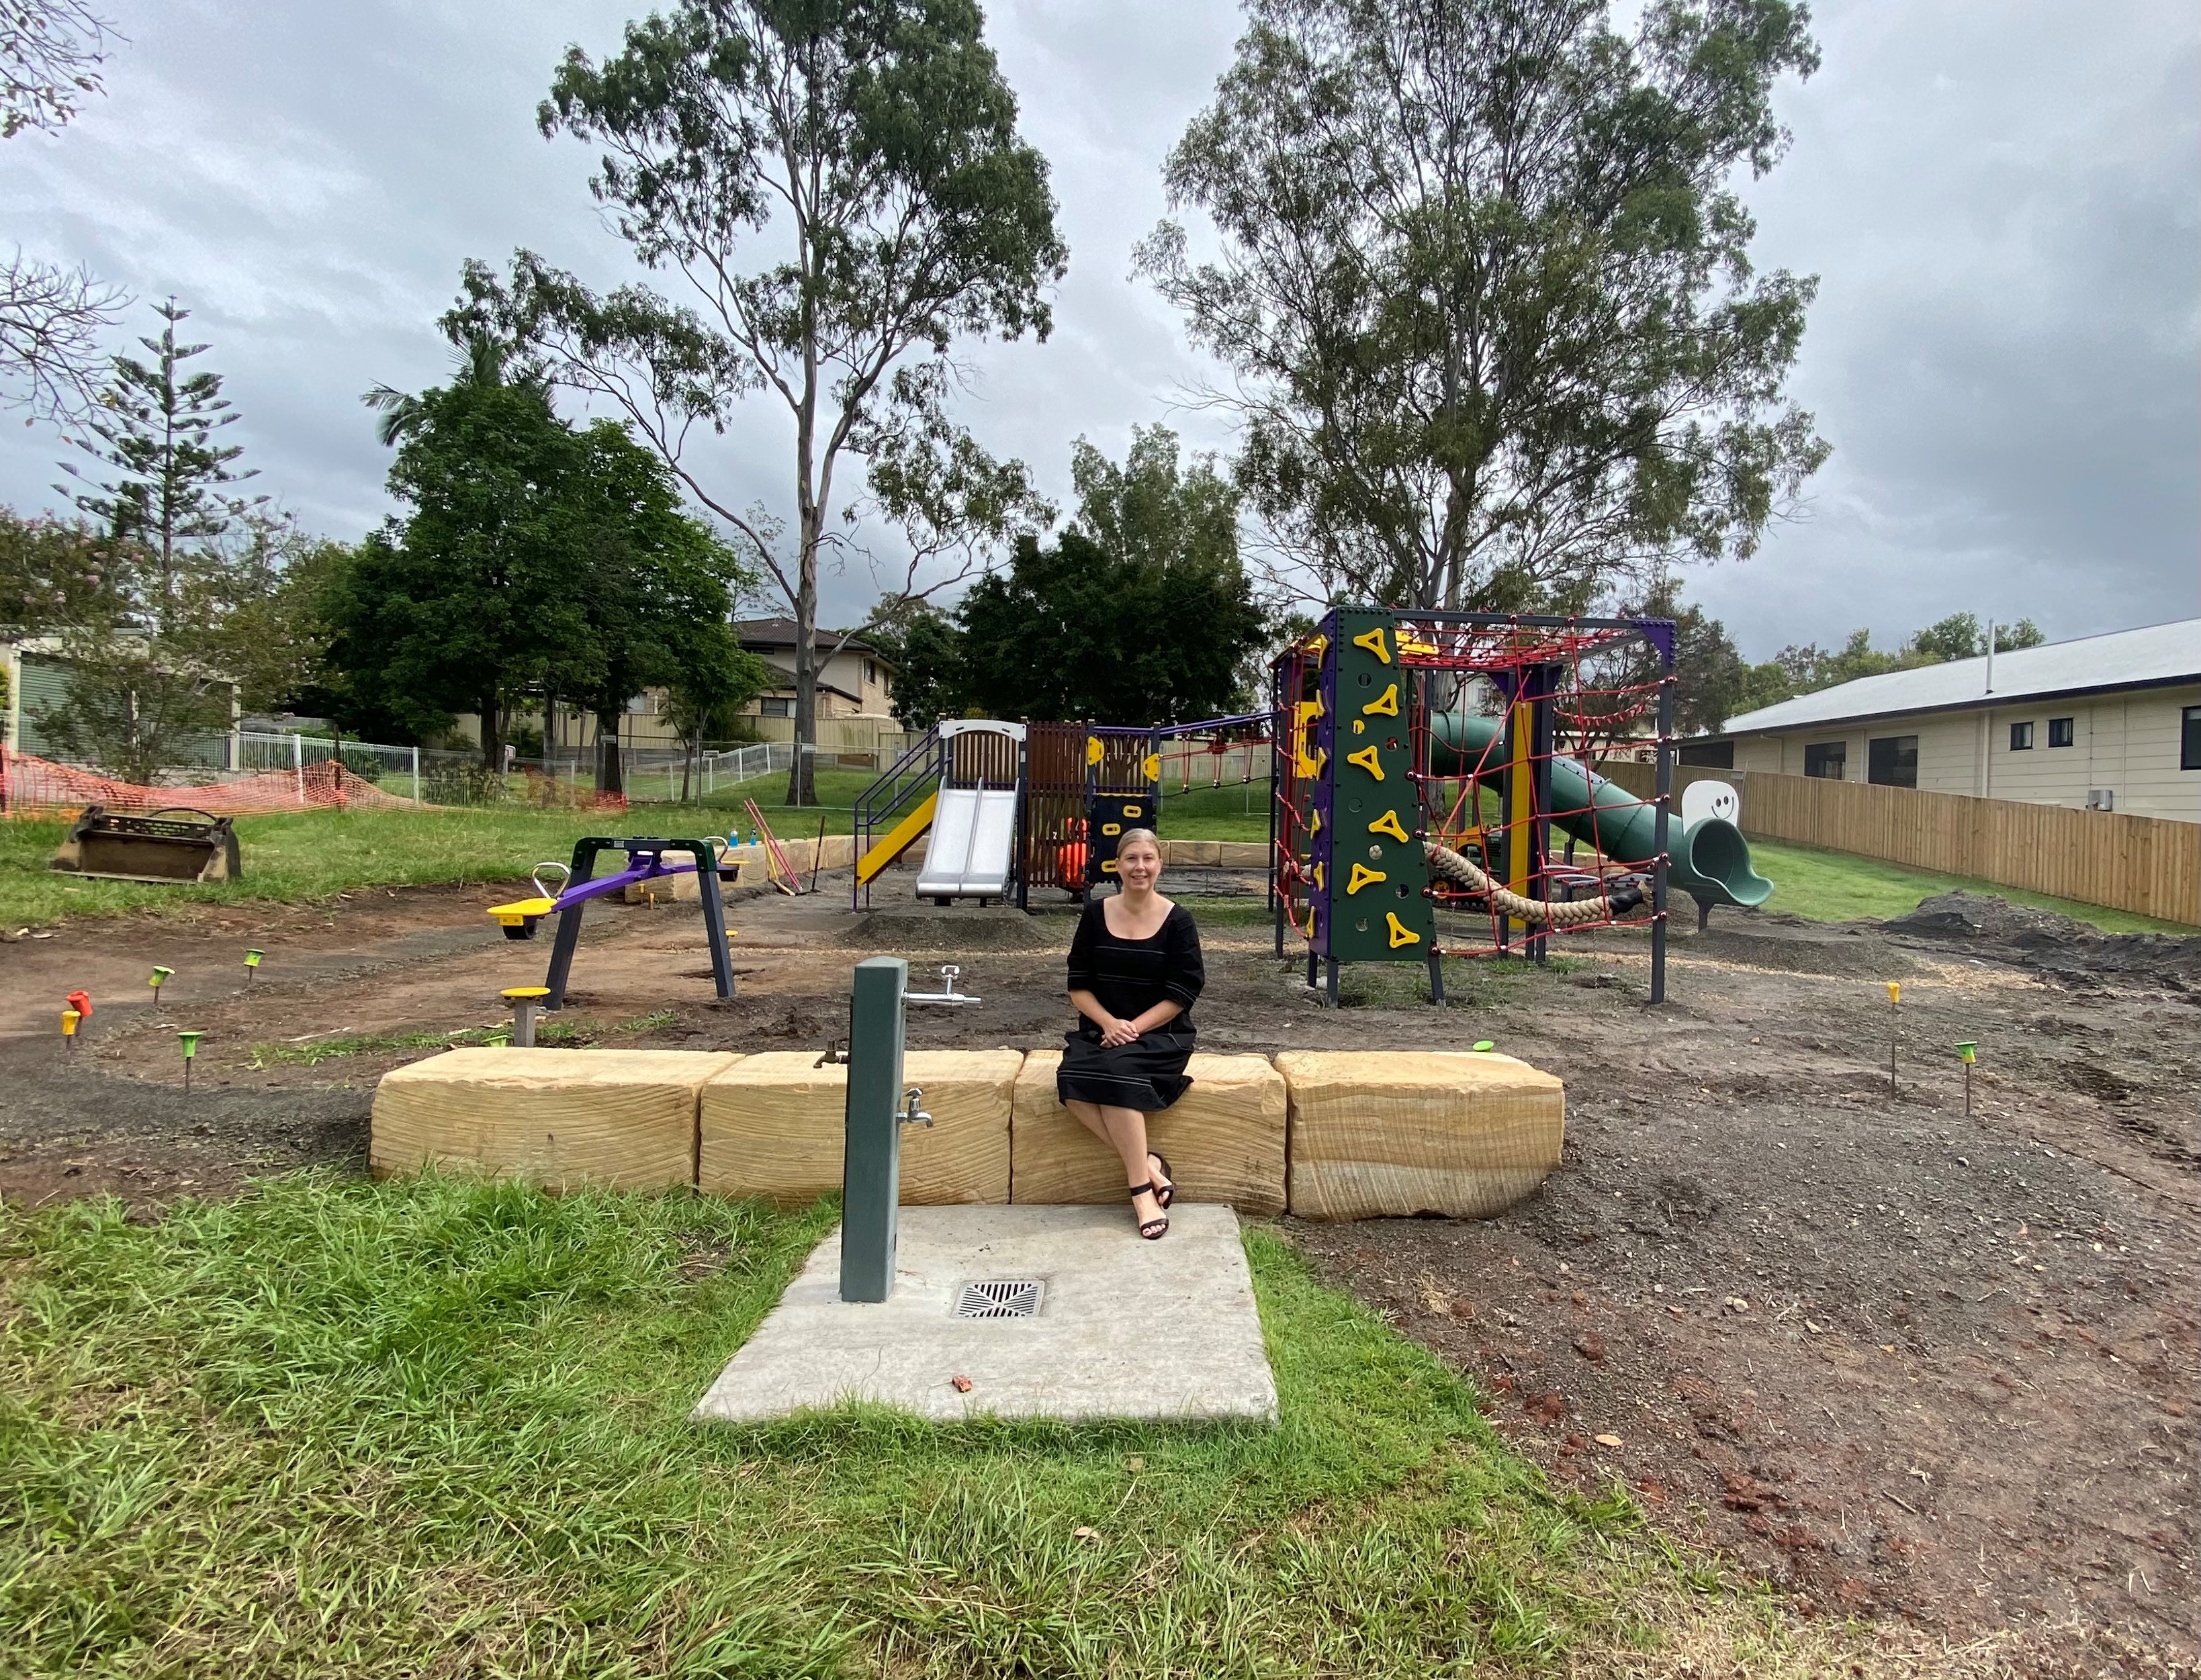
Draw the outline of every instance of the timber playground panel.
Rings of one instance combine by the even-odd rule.
[[[551,1189],[700,1190],[804,1205],[841,1185],[847,1069],[807,1054],[499,1048],[455,1049],[385,1074],[373,1098],[370,1162],[378,1176],[432,1168],[525,1180]],[[1188,1202],[1227,1202],[1252,1217],[1288,1211],[1314,1219],[1493,1215],[1530,1193],[1559,1164],[1564,1134],[1564,1087],[1554,1075],[1492,1052],[1284,1052],[1277,1057],[1195,1055],[1189,1092],[1152,1123]],[[940,1123],[904,1140],[903,1204],[1114,1203],[1123,1198],[1120,1163],[1054,1101],[1055,1051],[909,1051],[905,1077],[922,1087]]]

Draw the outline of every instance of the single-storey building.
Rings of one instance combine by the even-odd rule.
[[[2201,618],[1865,677],[1734,717],[1723,732],[1681,743],[1681,763],[1858,781],[2201,822]]]

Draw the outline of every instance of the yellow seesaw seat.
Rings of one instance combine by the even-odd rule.
[[[536,897],[489,908],[486,913],[496,918],[502,928],[506,938],[515,940],[533,939],[539,919],[554,910],[555,900],[548,897]]]

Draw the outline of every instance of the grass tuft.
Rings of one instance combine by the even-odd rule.
[[[1282,1408],[1279,1428],[984,1422],[943,1429],[874,1408],[742,1430],[692,1425],[685,1412],[835,1218],[831,1203],[791,1213],[694,1196],[544,1195],[528,1187],[431,1176],[374,1185],[305,1174],[267,1181],[233,1203],[176,1203],[156,1225],[133,1224],[114,1202],[0,1215],[0,1622],[10,1629],[12,1671],[119,1676],[431,1675],[1414,1676],[1536,1669],[1568,1653],[1657,1645],[1636,1601],[1686,1601],[1737,1627],[1771,1625],[1763,1601],[1706,1596],[1695,1566],[1642,1537],[1628,1501],[1558,1495],[1488,1429],[1460,1377],[1350,1300],[1319,1285],[1278,1236],[1255,1229],[1246,1238]]]

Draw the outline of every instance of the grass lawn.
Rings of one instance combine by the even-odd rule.
[[[1961,888],[2066,916],[2113,933],[2165,933],[2192,935],[2197,928],[1973,879],[1936,874],[1855,855],[1753,838],[1749,844],[1757,871],[1775,881],[1777,888],[1766,908],[1828,922],[1900,916],[1914,910],[1921,899]]]
[[[1311,1276],[1282,1239],[1256,1229],[1247,1240],[1282,1402],[1281,1427],[920,1424],[887,1412],[834,1414],[758,1431],[691,1425],[684,1414],[835,1216],[830,1203],[798,1214],[692,1196],[567,1195],[432,1178],[375,1184],[301,1174],[265,1182],[233,1203],[178,1203],[150,1225],[106,1203],[0,1213],[0,1611],[13,1674],[122,1677],[440,1675],[1413,1677],[1511,1671],[1612,1673],[1622,1652],[1667,1649],[1639,1672],[1850,1672],[1820,1630],[1799,1650],[1770,1609],[1645,1531],[1628,1500],[1558,1493],[1482,1422],[1468,1388],[1442,1363]]]
[[[207,901],[270,899],[296,902],[367,885],[429,885],[513,879],[543,859],[569,860],[575,840],[591,833],[725,831],[723,814],[643,806],[627,815],[512,808],[472,810],[306,811],[238,819],[244,879],[215,885],[161,885],[84,879],[50,871],[47,863],[67,825],[58,821],[0,821],[0,931],[57,920],[67,914],[100,915]]]
[[[304,811],[238,819],[245,879],[205,887],[83,880],[54,873],[46,865],[65,828],[60,821],[0,821],[0,934],[76,915],[103,915],[213,900],[316,899],[365,885],[461,884],[518,878],[538,861],[568,858],[577,838],[593,833],[698,836],[751,828],[740,806],[741,789],[719,789],[710,806],[637,805],[624,815],[504,807],[475,810]],[[1924,897],[1960,887],[2065,914],[2113,932],[2195,933],[2192,927],[1848,855],[1773,841],[1752,841],[1753,858],[1779,887],[1770,907],[1824,921],[1903,915]],[[1264,840],[1269,832],[1259,787],[1225,787],[1168,796],[1162,809],[1162,832],[1180,838]],[[782,839],[808,839],[824,820],[828,834],[849,833],[854,799],[872,778],[864,770],[823,770],[818,779],[822,806],[802,810],[759,804]],[[742,785],[752,794],[784,793],[784,778],[775,775]]]

